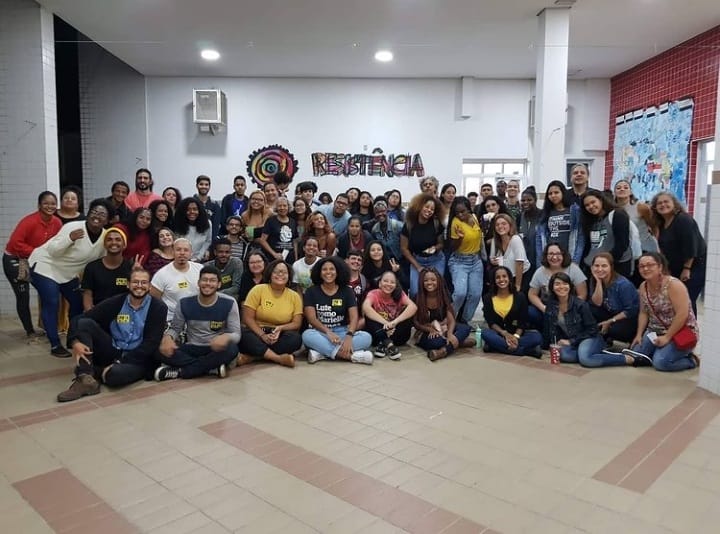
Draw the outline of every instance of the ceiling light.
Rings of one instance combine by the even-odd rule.
[[[217,51],[212,49],[206,49],[201,51],[201,57],[206,60],[210,61],[214,61],[219,59],[221,54]]]
[[[393,54],[391,51],[387,50],[380,50],[375,53],[374,57],[376,61],[383,62],[389,62],[393,60]]]

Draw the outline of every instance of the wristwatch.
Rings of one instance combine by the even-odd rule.
[[[355,332],[350,330],[347,330],[345,335],[348,336],[352,336],[350,337],[354,336]]]

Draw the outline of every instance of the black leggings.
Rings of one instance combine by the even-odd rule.
[[[23,282],[17,280],[19,259],[6,253],[3,256],[3,270],[12,288],[16,298],[16,309],[18,316],[21,321],[26,334],[30,335],[34,333],[34,329],[31,316],[29,298],[30,285],[29,281]]]
[[[262,359],[269,348],[277,354],[292,353],[298,350],[302,344],[302,339],[300,334],[295,331],[282,331],[276,343],[272,345],[268,345],[265,343],[248,328],[243,328],[241,339],[239,343],[239,349],[241,353],[244,353],[256,359]]]
[[[393,334],[390,338],[395,345],[405,345],[408,341],[411,335],[411,331],[413,323],[413,319],[411,318],[397,324]],[[387,334],[382,325],[366,317],[365,327],[364,329],[372,335],[373,344],[376,345],[388,338]]]

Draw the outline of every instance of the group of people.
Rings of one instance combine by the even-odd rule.
[[[482,304],[485,325],[478,337],[486,351],[541,357],[543,347],[559,350],[561,361],[592,367],[615,365],[653,365],[663,371],[687,370],[699,364],[692,350],[697,340],[696,301],[704,285],[706,246],[695,222],[670,192],[659,192],[648,205],[634,199],[629,181],[617,181],[613,191],[590,190],[588,168],[577,164],[571,171],[572,188],[554,180],[547,187],[541,208],[533,186],[521,192],[518,180],[482,185],[479,194],[457,195],[456,187],[430,176],[420,179],[420,192],[404,207],[400,190],[390,190],[379,196],[353,188],[332,198],[310,181],[297,183],[292,201],[287,197],[291,180],[282,173],[247,196],[245,177],[235,176],[232,191],[218,203],[210,198],[211,179],[203,174],[196,179],[197,194],[185,198],[172,186],[156,195],[150,170],[138,169],[133,192],[125,181],[114,183],[109,197],[92,200],[85,215],[77,188],[63,190],[59,209],[56,195],[48,190],[38,196],[38,210],[19,221],[6,246],[2,267],[16,295],[18,315],[29,339],[38,337],[29,309],[30,284],[38,291],[42,324],[54,357],[76,357],[76,380],[57,398],[63,402],[99,392],[101,382],[114,387],[144,378],[162,380],[208,375],[226,376],[229,367],[264,360],[292,367],[299,357],[313,363],[330,358],[370,364],[376,356],[397,360],[415,331],[415,341],[432,362],[478,342],[469,338],[476,313]],[[66,345],[59,337],[68,328]],[[620,351],[615,342],[629,345]]]

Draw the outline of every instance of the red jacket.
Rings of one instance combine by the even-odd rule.
[[[23,259],[28,259],[34,249],[44,244],[58,233],[62,226],[62,222],[59,218],[52,216],[49,221],[45,221],[39,212],[35,212],[24,217],[18,224],[12,233],[6,245],[6,253],[13,256]]]

